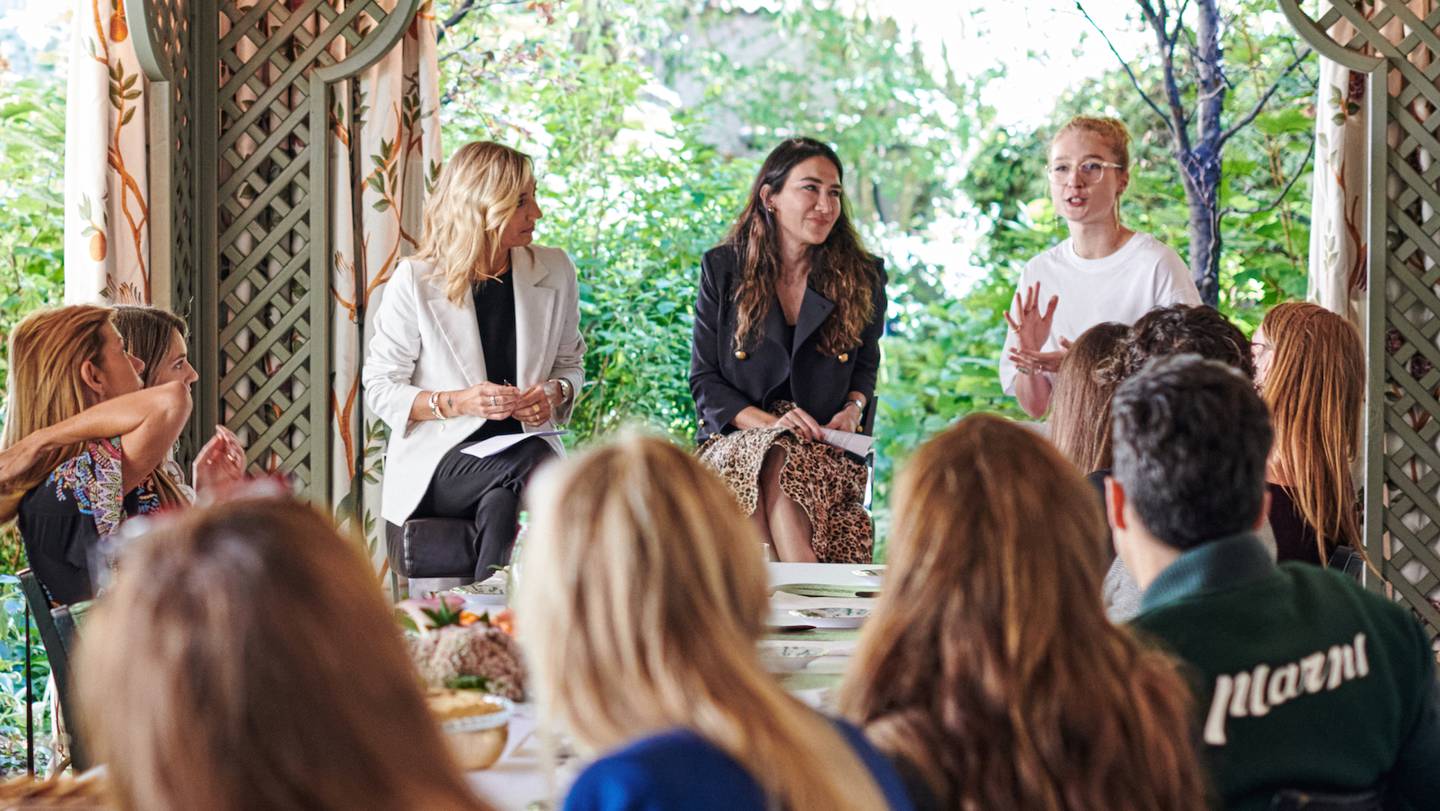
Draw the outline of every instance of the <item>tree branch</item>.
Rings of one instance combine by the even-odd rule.
[[[1075,0],[1075,6],[1086,20],[1100,35],[1127,75],[1133,87],[1145,102],[1165,124],[1173,136],[1178,138],[1174,123],[1144,89],[1129,64],[1120,53],[1106,33],[1090,15],[1080,0]]]
[[[1179,149],[1183,154],[1190,154],[1192,150],[1189,137],[1188,124],[1189,117],[1185,109],[1175,74],[1174,55],[1175,41],[1171,40],[1166,21],[1168,12],[1163,0],[1160,0],[1160,12],[1156,11],[1149,0],[1135,0],[1149,26],[1155,34],[1158,49],[1162,55],[1162,65],[1163,79],[1171,120],[1174,122],[1171,129]]]
[[[1276,198],[1268,205],[1251,210],[1228,207],[1222,211],[1222,217],[1232,214],[1238,214],[1249,216],[1264,213],[1272,210],[1280,205],[1288,195],[1298,180],[1305,172],[1306,166],[1310,164],[1316,149],[1316,137],[1312,128],[1306,157],[1302,160],[1297,169]]]
[[[1218,142],[1221,147],[1242,129],[1250,124],[1261,113],[1268,102],[1278,90],[1284,78],[1304,61],[1311,53],[1311,49],[1307,48],[1288,65],[1280,73],[1265,93],[1261,97],[1250,111],[1222,134]]]
[[[437,26],[436,38],[437,44],[443,41],[449,29],[460,23],[476,6],[476,0],[461,0],[446,19]]]

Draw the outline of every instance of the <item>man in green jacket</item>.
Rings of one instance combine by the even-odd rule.
[[[1341,574],[1308,564],[1272,562],[1252,533],[1264,520],[1269,503],[1264,479],[1272,435],[1268,412],[1250,382],[1227,367],[1189,354],[1157,360],[1119,388],[1113,400],[1114,474],[1106,483],[1106,506],[1118,552],[1145,591],[1135,625],[1183,660],[1195,689],[1198,728],[1219,798],[1228,809],[1266,809],[1279,796],[1384,792],[1387,807],[1440,808],[1440,687],[1436,683],[1434,650],[1424,630],[1404,608],[1358,586]]]

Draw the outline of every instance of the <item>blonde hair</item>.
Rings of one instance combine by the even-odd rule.
[[[532,160],[523,153],[495,142],[477,141],[462,145],[451,157],[439,175],[425,208],[423,230],[416,257],[432,262],[444,279],[446,296],[452,303],[461,304],[475,283],[487,279],[498,263],[501,251],[500,236],[520,205],[520,198],[534,181]]]
[[[1360,527],[1350,466],[1358,454],[1364,394],[1365,368],[1364,350],[1358,331],[1349,321],[1317,305],[1303,302],[1286,302],[1273,307],[1262,321],[1261,330],[1273,348],[1271,363],[1262,386],[1262,396],[1270,410],[1275,431],[1273,465],[1295,495],[1296,506],[1316,535],[1319,559],[1324,565],[1337,545],[1344,544],[1360,550]]]
[[[1106,529],[1094,491],[1049,443],[1025,428],[995,416],[975,414],[918,449],[899,480],[889,564],[876,610],[864,630],[841,693],[841,709],[864,728],[878,747],[907,761],[930,788],[939,808],[1112,809],[1116,811],[1204,810],[1205,778],[1193,745],[1190,694],[1174,662],[1107,620],[1100,599]]]
[[[689,455],[661,439],[631,436],[594,450],[544,473],[532,486],[535,520],[524,556],[520,593],[521,638],[530,659],[543,712],[589,747],[606,750],[643,735],[677,727],[688,728],[736,760],[783,808],[870,811],[887,805],[869,771],[833,724],[791,698],[761,666],[755,649],[769,605],[759,542],[724,484]]]
[[[76,669],[83,730],[109,773],[111,787],[123,811],[239,811],[254,808],[326,811],[333,809],[485,808],[470,793],[425,705],[417,678],[367,562],[315,509],[286,498],[250,498],[181,513],[164,521],[129,548],[115,588],[98,604],[81,640]]]
[[[1104,322],[1088,329],[1076,339],[1062,361],[1054,385],[1050,423],[1050,437],[1055,446],[1083,473],[1087,474],[1111,467],[1112,457],[1110,402],[1119,379],[1107,373],[1120,363],[1126,350],[1127,326],[1114,322]]]
[[[1122,171],[1128,171],[1131,165],[1129,148],[1131,137],[1125,124],[1117,118],[1109,117],[1075,116],[1057,130],[1051,141],[1051,149],[1062,135],[1073,130],[1088,132],[1099,136],[1114,152]]]

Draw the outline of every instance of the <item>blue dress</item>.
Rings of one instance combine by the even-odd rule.
[[[564,811],[771,811],[772,807],[755,779],[735,760],[691,730],[677,729],[641,739],[596,760],[579,775],[565,800]],[[895,766],[866,741],[860,731],[846,722],[834,722],[871,773],[886,799],[889,811],[914,811]]]

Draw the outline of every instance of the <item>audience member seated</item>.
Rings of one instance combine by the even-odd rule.
[[[1207,306],[1176,305],[1153,310],[1134,324],[1131,329],[1124,354],[1110,371],[1118,377],[1117,383],[1132,376],[1153,359],[1183,353],[1192,353],[1233,367],[1252,380],[1256,375],[1250,344],[1242,331],[1217,310]],[[1111,619],[1118,622],[1132,619],[1139,609],[1141,590],[1121,558],[1113,560],[1103,584],[1104,601]],[[1110,471],[1103,468],[1088,475],[1092,483],[1103,498],[1104,482]],[[1274,541],[1267,524],[1260,536],[1273,556]]]
[[[1104,322],[1088,329],[1073,342],[1061,363],[1055,380],[1049,424],[1051,441],[1081,473],[1087,474],[1111,467],[1110,428],[1110,400],[1118,380],[1110,370],[1119,363],[1125,351],[1129,328],[1117,322]]]
[[[30,567],[55,602],[69,604],[93,598],[92,559],[99,540],[114,533],[127,518],[189,503],[177,486],[160,468],[190,415],[191,405],[188,385],[180,380],[144,389],[140,379],[141,363],[124,350],[109,307],[77,305],[31,313],[11,335],[9,393],[0,465],[0,522],[17,519]]]
[[[823,429],[857,433],[875,388],[886,304],[884,263],[865,250],[850,220],[843,194],[843,168],[834,150],[811,138],[790,138],[770,152],[753,184],[747,204],[724,243],[703,256],[694,322],[690,384],[700,419],[700,458],[722,475],[779,558],[788,561],[869,562],[872,557],[873,536],[869,516],[862,504],[868,471],[857,458],[821,441]]]
[[[1005,393],[1015,395],[1020,406],[1035,419],[1049,411],[1054,377],[1071,341],[1094,325],[1109,321],[1131,324],[1154,307],[1177,303],[1200,304],[1201,298],[1184,261],[1174,250],[1148,234],[1137,232],[1122,224],[1120,202],[1131,178],[1130,136],[1123,122],[1113,118],[1078,116],[1067,122],[1050,141],[1047,172],[1055,214],[1066,221],[1068,238],[1027,261],[1006,318],[1010,327],[999,360],[1000,381]]]
[[[1098,594],[1107,535],[1102,514],[1087,483],[1045,440],[1019,425],[991,415],[969,417],[920,448],[905,468],[898,489],[889,563],[877,609],[865,628],[842,692],[842,707],[882,750],[895,757],[920,809],[1206,809],[1204,776],[1191,740],[1190,695],[1173,661],[1107,621]]]
[[[1341,546],[1357,554],[1361,547],[1359,507],[1351,471],[1358,454],[1364,399],[1365,371],[1364,349],[1357,329],[1342,317],[1311,303],[1287,302],[1270,309],[1253,339],[1257,381],[1272,418],[1276,440],[1267,471],[1271,499],[1269,521],[1275,536],[1278,558],[1327,565]]]
[[[578,289],[575,268],[563,250],[532,245],[535,226],[541,217],[531,159],[514,149],[490,142],[472,142],[459,148],[442,171],[426,204],[423,235],[416,254],[400,263],[385,287],[370,323],[373,327],[363,374],[367,405],[390,427],[380,509],[384,520],[399,526],[412,517],[463,519],[474,523],[475,579],[482,580],[509,560],[518,525],[520,495],[533,469],[564,450],[558,436],[532,437],[483,458],[463,453],[478,440],[553,429],[568,419],[583,381],[584,342],[578,330]]]
[[[471,795],[427,709],[418,681],[367,560],[314,509],[286,498],[249,497],[167,519],[129,546],[115,586],[97,605],[79,651],[80,725],[106,771],[119,808],[163,811],[268,809],[302,811],[364,809],[481,811],[486,806]]]
[[[735,503],[722,482],[686,453],[659,439],[630,436],[541,474],[531,491],[534,522],[527,539],[519,582],[519,633],[529,659],[543,717],[600,757],[579,774],[564,805],[570,811],[766,811],[777,808],[868,811],[912,808],[894,768],[850,725],[825,719],[787,694],[759,663],[757,645],[768,611],[766,580],[758,540],[748,522],[724,519]]]
[[[191,388],[199,375],[190,363],[186,339],[187,327],[183,320],[169,311],[156,307],[137,305],[120,305],[115,307],[114,323],[120,335],[125,351],[142,362],[141,381],[146,389],[176,380]],[[217,425],[214,436],[200,450],[193,465],[193,488],[185,483],[184,470],[169,454],[160,469],[194,502],[195,489],[208,496],[232,486],[244,477],[245,450],[238,437],[224,426]]]
[[[1354,793],[1380,788],[1402,804],[1385,807],[1433,808],[1440,791],[1440,697],[1430,639],[1408,611],[1333,571],[1305,564],[1273,562],[1252,533],[1266,516],[1265,472],[1273,435],[1267,409],[1249,379],[1218,363],[1184,355],[1155,363],[1121,386],[1113,399],[1115,475],[1107,482],[1108,515],[1118,550],[1145,589],[1137,627],[1157,638],[1191,667],[1208,759],[1224,808],[1265,809],[1281,793]]]

